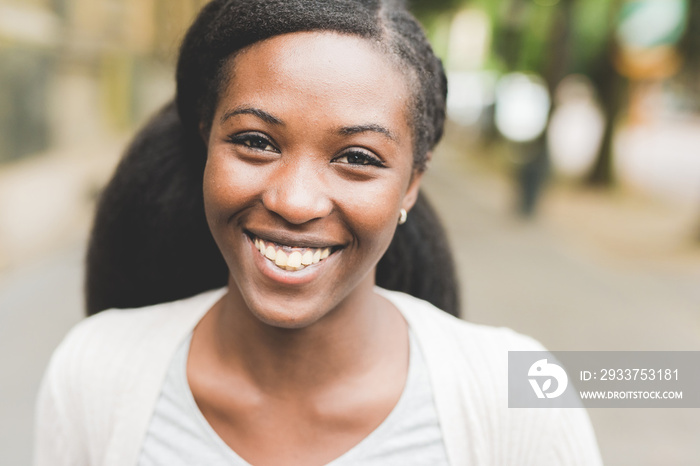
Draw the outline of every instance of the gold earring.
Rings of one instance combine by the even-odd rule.
[[[402,208],[400,211],[400,216],[398,222],[399,225],[402,225],[406,223],[408,214],[406,210]]]

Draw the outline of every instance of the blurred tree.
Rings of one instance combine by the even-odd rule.
[[[589,186],[608,187],[613,184],[612,162],[613,154],[613,145],[615,126],[621,112],[625,106],[628,84],[627,80],[618,74],[614,66],[614,56],[616,45],[615,33],[619,11],[623,0],[597,0],[597,2],[589,0],[579,0],[582,9],[589,8],[589,14],[597,18],[597,27],[582,23],[581,28],[588,31],[587,38],[594,41],[592,45],[580,44],[578,48],[579,56],[578,71],[588,75],[598,92],[605,120],[606,125],[597,159],[586,181]]]
[[[688,19],[688,26],[682,39],[679,44],[679,49],[681,54],[684,58],[684,63],[679,80],[688,92],[692,100],[691,104],[694,111],[700,111],[700,1],[691,1],[689,6]]]
[[[689,6],[688,25],[686,29],[685,34],[679,45],[680,52],[684,58],[684,64],[681,74],[680,79],[690,96],[690,110],[696,112],[700,111],[700,1],[691,1]],[[698,222],[696,238],[697,242],[700,243],[700,222]]]
[[[622,49],[617,36],[622,9],[634,9],[643,6],[644,0],[412,0],[412,8],[429,30],[438,53],[446,49],[447,33],[440,33],[439,27],[449,27],[452,14],[466,7],[479,8],[490,17],[492,28],[491,57],[487,59],[488,68],[501,72],[523,71],[536,73],[544,77],[550,90],[554,90],[565,76],[571,73],[579,73],[588,76],[596,87],[606,121],[606,127],[597,159],[585,182],[592,186],[608,187],[613,184],[612,153],[615,128],[627,106],[630,82],[623,70],[619,67]],[[687,1],[689,8],[689,24],[678,47],[679,55],[683,58],[684,66],[680,77],[674,81],[681,82],[689,105],[693,111],[700,111],[700,1]]]
[[[624,107],[627,83],[615,70],[613,61],[615,42],[616,19],[623,0],[503,0],[497,1],[473,0],[481,5],[488,6],[495,25],[494,38],[494,51],[502,60],[506,71],[529,71],[542,75],[546,81],[550,91],[554,91],[563,78],[570,73],[580,73],[589,76],[598,90],[606,119],[606,130],[596,163],[587,181],[591,185],[608,186],[612,184],[612,173],[611,166],[614,125]]]
[[[561,80],[571,71],[571,29],[573,0],[511,0],[503,3],[502,9],[498,12],[501,21],[495,21],[494,42],[494,52],[500,55],[505,70],[509,72],[518,71],[533,72],[543,77],[551,94]],[[519,192],[518,212],[524,216],[530,216],[534,214],[540,193],[547,180],[549,172],[549,157],[547,151],[546,132],[535,140],[524,144],[513,144],[513,150],[517,155],[516,176]]]

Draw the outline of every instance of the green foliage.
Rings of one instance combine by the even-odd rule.
[[[492,20],[493,42],[491,53],[486,62],[489,69],[534,71],[542,74],[549,65],[552,45],[553,29],[562,18],[562,10],[566,2],[570,2],[574,11],[567,26],[571,30],[570,48],[571,71],[586,73],[600,60],[601,54],[605,54],[616,25],[617,14],[624,0],[563,0],[548,2],[532,0],[413,0],[408,3],[426,28],[429,36],[438,54],[444,57],[446,53],[449,25],[455,12],[466,7],[482,9]]]
[[[472,0],[469,4],[479,8],[485,12],[491,17],[493,21],[497,22],[511,2],[511,0]]]
[[[447,57],[450,33],[450,27],[453,16],[449,13],[442,13],[442,14],[431,17],[430,21],[424,21],[423,25],[426,30],[426,33],[435,53],[445,62]]]
[[[549,48],[551,31],[556,7],[541,6],[534,3],[531,3],[526,10],[527,14],[526,22],[527,26],[523,31],[522,42],[520,49],[519,59],[517,63],[517,69],[524,71],[542,72],[548,63]]]
[[[620,2],[616,0],[578,0],[574,6],[573,25],[574,69],[579,72],[584,72],[594,63],[601,53],[604,53],[610,37],[614,32],[615,23],[614,18]]]
[[[453,11],[464,5],[470,3],[465,0],[409,0],[408,4],[411,10],[421,22],[430,21],[433,17],[438,15],[447,11]]]

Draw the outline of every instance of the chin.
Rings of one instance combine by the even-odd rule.
[[[269,326],[284,329],[299,329],[306,328],[314,324],[330,312],[331,306],[325,306],[319,303],[312,303],[305,300],[302,302],[292,299],[274,300],[258,299],[249,301],[246,298],[247,306],[253,316],[263,323]]]

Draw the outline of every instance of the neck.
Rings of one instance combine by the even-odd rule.
[[[406,323],[394,307],[373,291],[374,281],[371,276],[334,308],[316,322],[304,328],[290,329],[271,326],[259,320],[248,308],[234,283],[229,285],[229,292],[214,310],[211,320],[213,335],[218,357],[227,367],[242,373],[263,390],[303,391],[309,393],[350,377],[367,373],[385,358],[392,357],[403,341],[401,328],[406,329]]]

